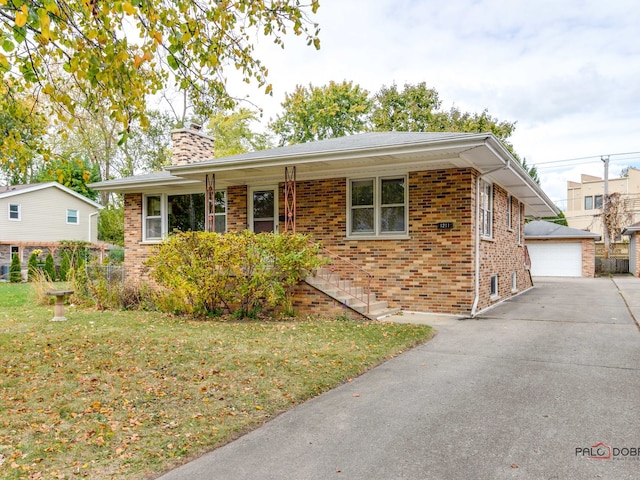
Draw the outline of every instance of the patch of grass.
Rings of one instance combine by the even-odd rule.
[[[28,300],[28,285],[0,284],[0,477],[9,479],[28,478],[51,478],[132,479],[157,474],[224,443],[289,408],[354,377],[390,357],[429,338],[432,330],[424,326],[330,320],[253,322],[195,321],[171,317],[153,312],[97,311],[66,307],[67,322],[50,322],[52,307],[36,305]]]

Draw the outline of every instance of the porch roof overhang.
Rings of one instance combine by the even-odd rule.
[[[297,180],[311,180],[340,177],[395,174],[403,172],[458,168],[472,168],[501,186],[525,204],[525,215],[532,217],[553,216],[560,211],[493,134],[398,132],[373,132],[296,145],[208,160],[192,164],[167,167],[166,171],[154,174],[96,183],[91,186],[95,189],[121,193],[147,191],[161,187],[166,191],[183,188],[200,184],[203,190],[206,175],[215,174],[216,188],[253,183],[269,184],[284,181],[284,166],[296,166]]]

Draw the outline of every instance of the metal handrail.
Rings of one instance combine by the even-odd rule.
[[[361,301],[366,304],[366,313],[370,313],[370,302],[372,274],[366,270],[347,259],[338,255],[324,247],[320,247],[320,254],[329,259],[330,263],[322,267],[315,275],[344,293]]]

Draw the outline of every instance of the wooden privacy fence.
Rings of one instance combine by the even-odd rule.
[[[595,268],[596,274],[610,274],[629,273],[629,258],[608,258],[596,257],[595,262]]]

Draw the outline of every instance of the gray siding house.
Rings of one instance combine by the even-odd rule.
[[[56,182],[0,187],[0,266],[5,270],[10,263],[13,254],[17,252],[23,264],[27,261],[31,251],[38,249],[55,253],[59,241],[83,241],[91,243],[97,243],[97,233],[98,213],[102,207],[97,203]]]

